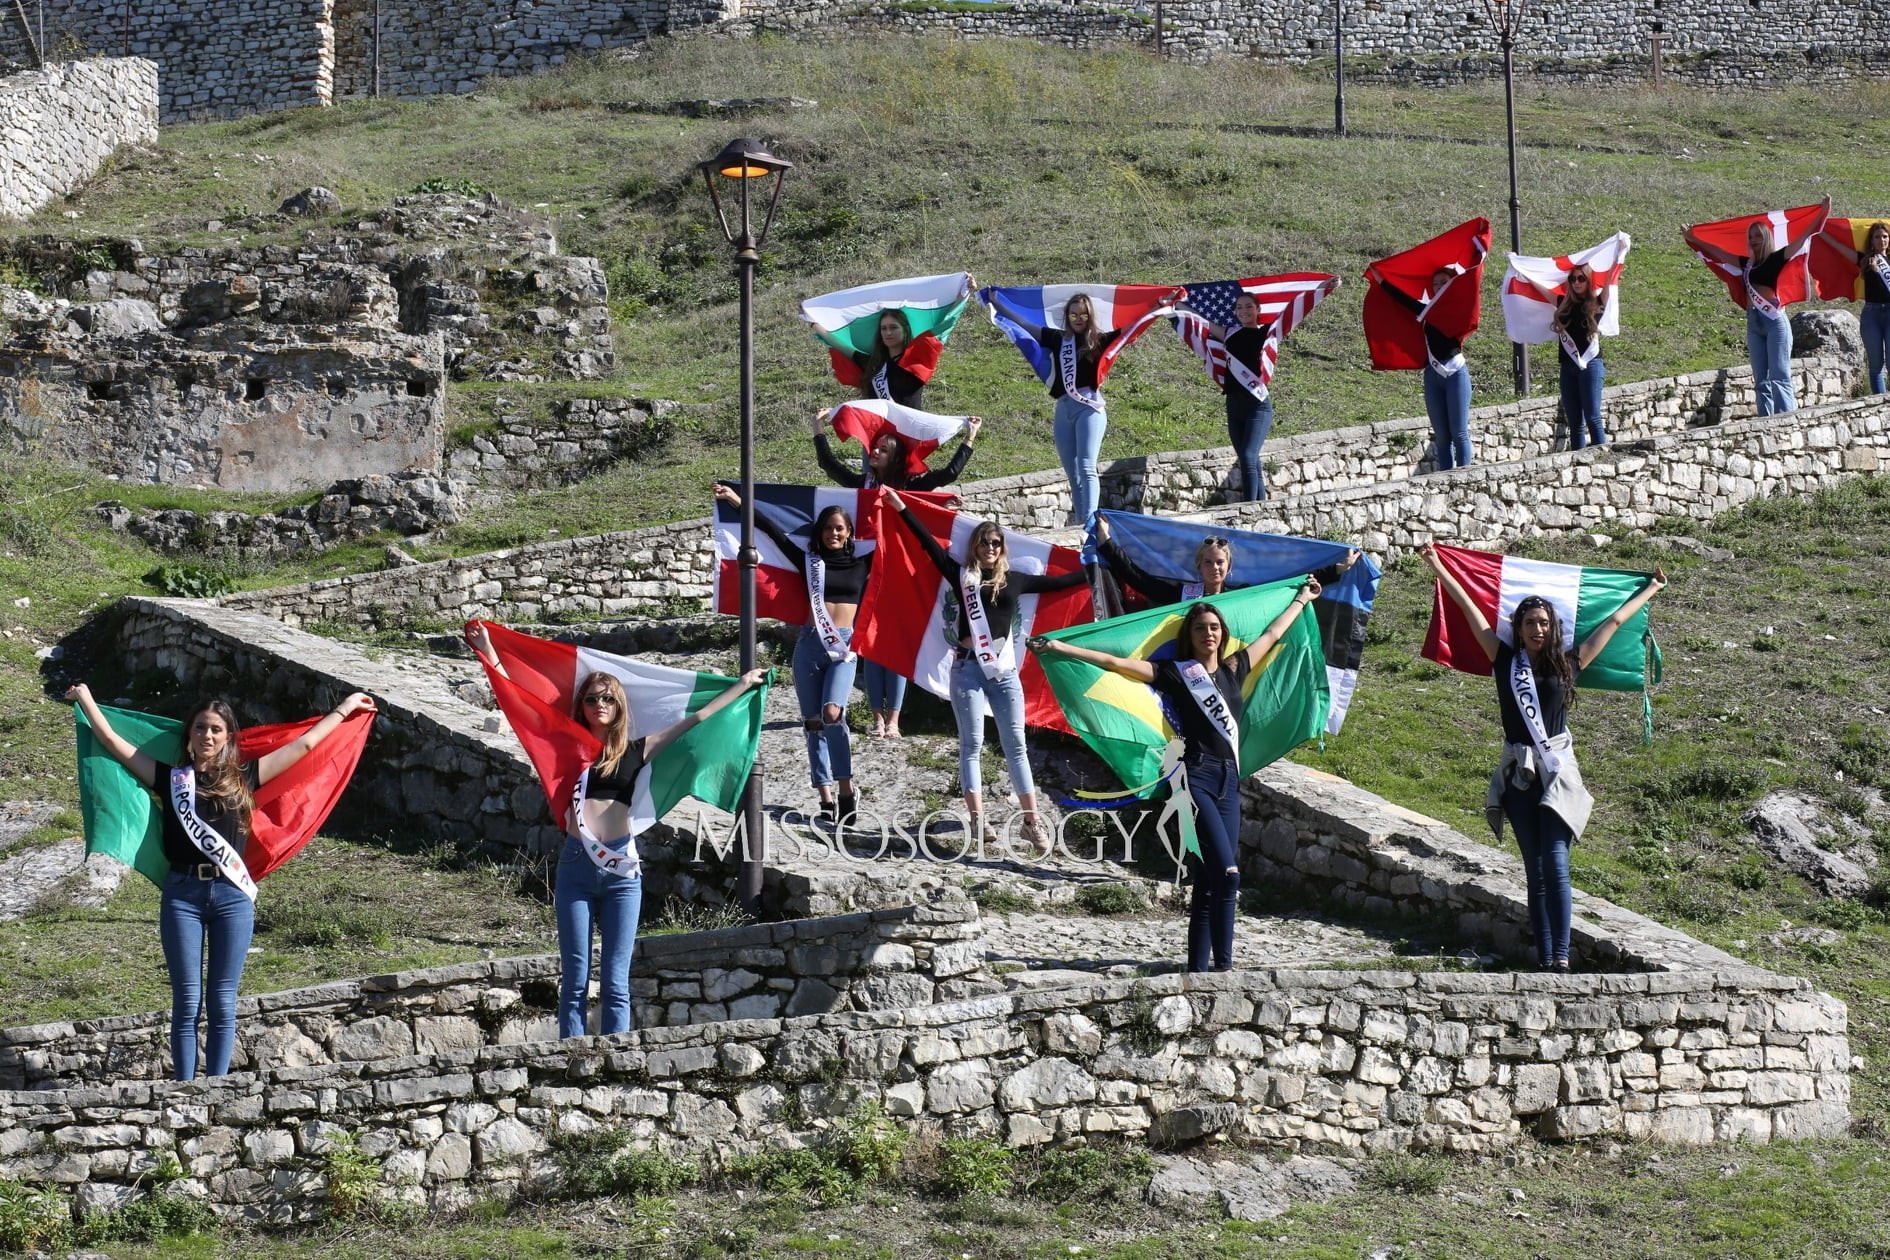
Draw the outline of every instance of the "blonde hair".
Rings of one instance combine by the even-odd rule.
[[[585,677],[574,693],[573,718],[590,728],[583,702],[585,695],[601,680],[605,692],[615,699],[613,715],[606,724],[602,750],[592,767],[598,772],[607,776],[614,771],[627,750],[630,739],[630,718],[627,697],[620,681],[613,675],[604,671],[594,671]]]
[[[997,536],[1002,543],[995,563],[992,567],[990,580],[993,597],[1002,591],[1006,582],[1009,569],[1008,552],[1008,541],[1001,526],[993,521],[982,521],[974,528],[969,541],[969,557],[967,563],[975,569],[983,570],[980,558],[979,545],[982,538],[993,535]]]

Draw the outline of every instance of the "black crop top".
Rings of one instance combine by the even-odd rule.
[[[161,805],[161,842],[166,859],[173,868],[189,867],[207,861],[206,857],[191,841],[178,817],[172,801],[170,778],[173,766],[160,762],[155,762],[154,788]],[[245,855],[247,836],[243,832],[237,812],[199,791],[196,802],[198,816],[240,855]],[[260,786],[259,775],[255,761],[242,764],[243,775],[252,795]]]
[[[1181,660],[1164,659],[1153,662],[1155,677],[1152,685],[1163,698],[1170,722],[1180,731],[1185,744],[1185,756],[1205,755],[1237,760],[1237,750],[1231,748],[1222,730],[1202,712],[1181,674]],[[1241,714],[1244,704],[1242,692],[1250,667],[1245,649],[1224,659],[1212,676],[1216,688],[1235,716]]]
[[[993,593],[991,581],[980,581],[979,596],[995,638],[1007,638],[1014,623],[1019,600],[1025,595],[1065,589],[1086,583],[1086,574],[1081,568],[1063,575],[1033,575],[1010,572],[1001,591]],[[940,572],[952,585],[955,592],[964,567],[949,554],[907,508],[900,515]],[[960,607],[956,619],[955,634],[961,642],[972,635],[964,610]]]
[[[1890,287],[1887,287],[1871,262],[1871,256],[1860,253],[1858,262],[1863,284],[1863,301],[1875,304],[1890,303]]]
[[[645,759],[644,752],[648,737],[630,740],[617,764],[609,774],[600,773],[594,763],[586,785],[585,800],[602,800],[629,803],[633,800],[636,781],[643,767]]]
[[[891,402],[916,409],[922,409],[923,394],[927,381],[909,370],[899,360],[891,360],[885,363],[886,381]],[[849,356],[865,378],[863,389],[864,397],[876,397],[872,376],[878,369],[870,369],[871,355],[865,352],[855,351]]]
[[[1445,335],[1419,313],[1425,311],[1425,305],[1391,284],[1381,284],[1381,288],[1396,301],[1418,317],[1426,340],[1427,349],[1431,357],[1441,364],[1447,363],[1462,351],[1463,340]]]
[[[1744,260],[1749,268],[1748,278],[1752,285],[1775,289],[1783,269],[1788,260],[1786,253],[1782,248],[1774,251],[1755,263],[1750,259]]]
[[[895,488],[922,492],[933,490],[953,482],[961,475],[973,451],[972,443],[968,439],[961,442],[949,462],[941,469],[926,471],[910,476],[904,484]],[[826,434],[816,434],[815,439],[817,458],[824,471],[840,485],[853,488],[862,488],[878,484],[858,467],[850,467],[838,458]]]
[[[1252,328],[1238,327],[1229,332],[1224,341],[1228,354],[1239,361],[1256,374],[1260,375],[1262,355],[1266,344],[1275,333],[1271,322],[1261,322]],[[1223,381],[1223,392],[1247,391],[1230,376]]]
[[[1532,738],[1510,688],[1509,673],[1515,652],[1509,644],[1499,643],[1494,669],[1505,740],[1510,743],[1529,744]],[[1550,669],[1533,669],[1534,679],[1540,701],[1545,734],[1552,738],[1566,730],[1566,696],[1561,679]]]
[[[1121,335],[1121,330],[1101,331],[1098,336],[1098,354],[1093,358],[1084,356],[1079,350],[1076,362],[1076,378],[1078,387],[1094,390],[1098,387],[1097,372],[1102,353]],[[1066,333],[1058,329],[1041,329],[1036,331],[1036,339],[1050,354],[1050,397],[1059,398],[1065,395],[1060,363],[1060,348]]]
[[[1584,350],[1597,336],[1599,320],[1589,312],[1584,303],[1566,302],[1558,305],[1555,320],[1558,330],[1565,333],[1579,350]],[[1558,339],[1558,354],[1565,359],[1570,357]]]
[[[826,564],[825,594],[828,602],[838,604],[858,604],[863,596],[870,574],[874,553],[855,554],[851,546],[838,553],[821,550],[819,554]],[[808,553],[771,520],[757,513],[756,524],[775,542],[802,573],[806,574]]]

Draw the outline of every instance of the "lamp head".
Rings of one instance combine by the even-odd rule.
[[[792,169],[792,163],[772,156],[760,143],[742,138],[730,141],[716,156],[703,165],[725,178],[738,179],[762,178],[771,174]]]
[[[758,248],[771,226],[778,203],[786,171],[792,169],[792,164],[771,154],[760,143],[742,138],[730,141],[717,155],[699,164],[708,193],[726,238],[744,254]],[[759,231],[755,231],[750,219],[750,182],[770,178],[774,181],[767,212]],[[740,220],[731,226],[718,189],[718,181],[732,181],[739,191]]]

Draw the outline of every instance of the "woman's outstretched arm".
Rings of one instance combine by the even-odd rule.
[[[1742,265],[1746,260],[1744,256],[1735,254],[1707,242],[1697,236],[1692,229],[1688,227],[1683,234],[1687,244],[1699,252],[1714,260],[1729,266],[1737,267]]]
[[[1584,668],[1599,656],[1618,629],[1637,614],[1648,601],[1667,584],[1663,568],[1657,568],[1652,578],[1632,597],[1596,628],[1577,646],[1576,663],[1578,669]]]
[[[757,668],[746,673],[709,703],[670,726],[646,738],[644,749],[644,761],[652,760],[665,748],[690,730],[725,708],[748,690],[760,685],[767,677],[770,671],[765,668]]]
[[[1258,668],[1260,661],[1279,641],[1300,616],[1303,608],[1317,598],[1323,588],[1317,579],[1310,576],[1289,605],[1245,649],[1249,670]]]
[[[156,770],[155,760],[132,745],[115,731],[91,694],[87,685],[81,682],[69,688],[65,694],[66,699],[75,702],[84,714],[100,746],[147,787],[155,786]]]
[[[1457,605],[1469,623],[1485,656],[1494,662],[1500,645],[1498,637],[1480,608],[1472,600],[1461,584],[1443,565],[1432,544],[1427,544],[1419,550],[1445,591]]]
[[[1041,655],[1046,653],[1062,655],[1100,667],[1144,683],[1154,683],[1156,670],[1151,662],[1137,658],[1128,658],[1038,636],[1029,640],[1029,646]]]
[[[259,784],[265,784],[294,765],[323,742],[330,735],[353,713],[362,710],[372,712],[376,709],[373,699],[365,693],[355,692],[346,697],[340,704],[300,738],[263,756],[256,763]]]

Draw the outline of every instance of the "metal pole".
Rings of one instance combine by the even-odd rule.
[[[1510,195],[1509,201],[1512,250],[1520,254],[1522,248],[1520,232],[1520,203],[1518,189],[1517,139],[1515,115],[1513,77],[1513,34],[1510,22],[1506,21],[1502,33],[1506,106]],[[1527,347],[1521,343],[1513,343],[1515,392],[1518,399],[1530,396],[1531,388]]]
[[[1343,0],[1334,0],[1335,96],[1335,134],[1344,138],[1347,134],[1344,86]]]
[[[380,0],[375,0],[373,24],[372,96],[378,99],[381,94],[382,14]]]
[[[1155,45],[1158,58],[1165,58],[1165,41],[1163,0],[1155,0]]]
[[[740,672],[745,673],[757,667],[757,571],[760,557],[755,546],[753,290],[758,251],[751,227],[748,192],[749,179],[742,179],[742,230],[736,259],[740,293],[740,427],[741,493],[739,562],[740,618],[739,645]],[[758,755],[751,768],[742,801],[744,848],[738,882],[738,894],[743,910],[752,917],[759,918],[765,851],[763,811],[763,776]]]

